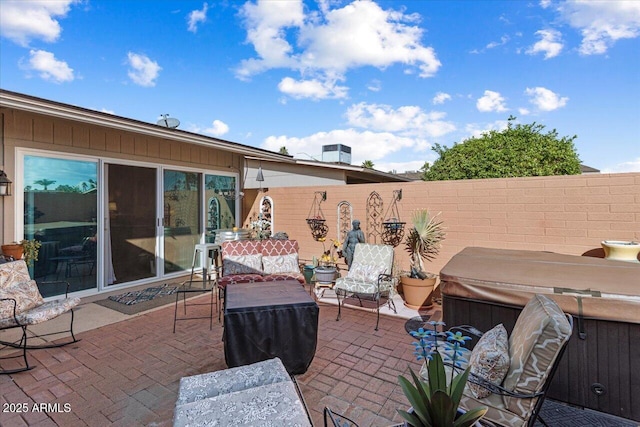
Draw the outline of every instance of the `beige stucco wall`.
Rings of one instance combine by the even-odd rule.
[[[308,259],[320,255],[323,249],[322,244],[313,240],[305,220],[311,208],[315,191],[327,191],[327,200],[320,205],[329,225],[328,239],[337,237],[337,204],[347,200],[353,207],[353,217],[360,220],[366,234],[366,200],[372,191],[378,192],[384,201],[383,213],[392,201],[392,190],[403,189],[403,197],[399,204],[401,219],[410,223],[411,211],[420,208],[427,208],[434,213],[440,212],[448,233],[440,254],[428,269],[438,272],[450,258],[465,247],[472,246],[548,251],[578,255],[590,250],[600,248],[601,240],[640,240],[640,173],[569,176],[424,182],[315,187],[270,188],[267,194],[274,200],[275,231],[286,231],[290,237],[300,242],[301,258]],[[402,268],[408,268],[408,257],[401,244],[394,250]],[[259,196],[249,212],[258,210]]]

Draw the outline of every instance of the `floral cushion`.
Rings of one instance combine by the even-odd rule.
[[[377,283],[379,275],[386,273],[386,269],[384,266],[376,265],[367,265],[359,263],[354,261],[350,267],[347,276],[349,278],[371,283]]]
[[[31,280],[26,264],[24,260],[19,260],[2,264],[0,268],[0,289],[10,285],[17,282],[26,282]]]
[[[0,298],[10,298],[16,300],[16,314],[19,314],[25,311],[45,303],[38,289],[37,283],[31,279],[29,281],[15,282],[11,284],[3,286],[0,290]],[[12,318],[14,313],[13,310],[14,305],[12,301],[0,301],[0,318]]]
[[[251,254],[249,255],[230,255],[225,257],[223,261],[223,276],[238,274],[262,274],[262,254]]]
[[[469,365],[470,373],[478,376],[496,385],[500,385],[506,375],[510,365],[508,333],[502,324],[499,324],[484,334],[474,348],[469,359]],[[468,387],[473,396],[480,399],[489,396],[491,393],[488,389],[468,381]]]
[[[52,319],[71,310],[81,302],[80,298],[74,297],[48,301],[29,310],[25,311],[17,316],[19,324],[24,325],[35,325]],[[13,317],[5,319],[0,319],[0,328],[16,325]]]
[[[300,268],[299,267],[298,258],[298,254],[286,254],[288,255],[263,256],[262,259],[264,273],[271,274],[276,273],[280,273],[299,272]]]

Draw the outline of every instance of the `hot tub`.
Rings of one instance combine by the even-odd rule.
[[[501,322],[510,332],[523,306],[536,293],[545,294],[555,300],[564,311],[574,316],[574,332],[562,362],[555,376],[548,396],[553,399],[635,420],[640,422],[640,264],[545,252],[468,247],[453,257],[440,272],[444,322],[448,325],[470,324],[486,331]]]

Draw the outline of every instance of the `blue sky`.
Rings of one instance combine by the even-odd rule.
[[[294,157],[321,159],[321,145],[340,143],[351,146],[353,165],[370,159],[378,170],[415,170],[437,157],[430,148],[435,142],[449,146],[487,130],[504,128],[511,114],[521,123],[540,123],[564,136],[578,135],[575,144],[582,162],[605,172],[640,171],[640,1],[516,1],[426,1],[414,0],[374,1],[298,0],[238,1],[0,0],[0,88],[153,123],[164,113],[181,120],[181,129],[275,151],[284,145]]]

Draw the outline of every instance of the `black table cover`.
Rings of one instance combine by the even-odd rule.
[[[226,288],[224,319],[224,348],[226,364],[231,368],[279,357],[290,374],[300,374],[305,373],[316,352],[319,309],[317,304],[297,281],[281,281],[275,282],[229,284]]]

